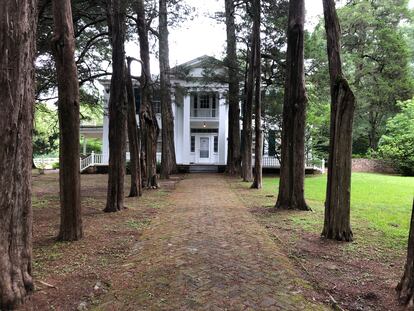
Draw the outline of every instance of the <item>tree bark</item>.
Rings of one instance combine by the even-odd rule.
[[[244,111],[243,118],[243,141],[242,164],[242,178],[244,182],[250,182],[253,180],[252,171],[252,108],[253,104],[254,84],[254,70],[255,38],[252,33],[251,40],[251,46],[249,60],[249,65],[247,77],[246,94]]]
[[[137,20],[137,24],[140,46],[140,53],[142,64],[141,87],[142,97],[141,95],[140,116],[140,123],[142,139],[142,156],[145,163],[144,167],[145,171],[145,182],[143,186],[150,188],[157,188],[158,184],[156,170],[156,158],[157,140],[159,132],[158,122],[153,111],[152,102],[152,86],[150,66],[150,57],[148,35],[148,31],[145,18],[145,9],[143,0],[137,0],[136,4]]]
[[[254,56],[254,69],[255,87],[254,92],[255,114],[255,161],[254,180],[251,188],[258,189],[262,189],[262,161],[263,143],[262,138],[261,115],[261,46],[260,35],[261,11],[260,0],[253,0],[253,12],[254,16],[253,29],[253,36],[255,37]]]
[[[288,41],[287,48],[287,71],[286,75],[283,113],[281,145],[281,162],[279,192],[275,208],[278,209],[288,209],[309,210],[304,197],[305,159],[305,131],[307,98],[306,94],[304,78],[304,23],[305,15],[304,0],[290,0],[289,5],[289,13],[287,37]]]
[[[159,0],[159,53],[160,75],[161,112],[162,128],[162,145],[161,168],[161,178],[169,179],[170,174],[175,173],[177,168],[176,161],[174,138],[174,119],[172,110],[171,93],[170,71],[169,56],[168,28],[167,25],[167,0]]]
[[[58,239],[64,241],[73,241],[81,239],[83,235],[82,222],[82,216],[80,192],[80,156],[79,133],[80,122],[79,117],[79,87],[77,69],[74,56],[75,50],[75,44],[71,4],[71,0],[56,0],[52,2],[53,11],[54,33],[52,41],[53,52],[56,66],[58,89],[58,111],[60,132],[59,157],[59,173],[60,195],[61,215],[60,230],[58,235]]]
[[[408,305],[414,303],[414,199],[413,202],[412,211],[409,235],[407,251],[407,257],[405,265],[403,277],[399,283],[396,288],[398,298],[401,304]]]
[[[142,178],[141,174],[140,143],[140,136],[138,130],[138,126],[136,118],[136,107],[132,81],[130,65],[132,60],[131,58],[127,58],[127,68],[126,85],[128,106],[127,109],[127,123],[130,157],[131,183],[129,197],[137,197],[142,196]]]
[[[340,27],[338,18],[336,12],[334,0],[323,0],[325,22],[325,26],[327,37],[327,49],[329,64],[331,94],[330,141],[328,163],[328,177],[325,207],[324,227],[322,234],[324,237],[341,241],[352,241],[353,236],[350,224],[350,200],[352,149],[352,131],[353,115],[355,107],[355,97],[342,73],[342,67],[340,53]]]
[[[125,52],[124,48],[125,34],[125,22],[126,10],[124,1],[120,0],[107,0],[108,22],[112,48],[112,65],[113,71],[111,81],[109,105],[109,158],[108,181],[107,200],[105,212],[116,212],[124,209],[124,185],[125,169],[126,135],[126,114],[127,110],[126,95],[126,86],[125,79],[126,75],[125,64]]]
[[[2,0],[0,4],[0,113],[0,140],[1,144],[0,153],[0,297],[0,310],[8,310],[14,308],[23,301],[25,296],[33,290],[32,269],[32,221],[31,188],[32,142],[34,91],[34,65],[36,29],[37,0]]]
[[[228,120],[229,124],[228,139],[228,149],[226,173],[233,176],[240,174],[241,168],[241,161],[240,122],[239,89],[239,68],[237,60],[237,47],[236,38],[235,15],[235,11],[234,0],[225,0],[226,27],[227,35],[227,48],[226,63],[228,68],[229,82],[229,89],[228,93],[229,105]]]

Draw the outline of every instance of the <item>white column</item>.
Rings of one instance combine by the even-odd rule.
[[[83,136],[83,154],[86,155],[87,149],[87,140],[86,136]]]
[[[225,94],[221,93],[220,95],[219,93],[219,164],[224,165],[226,164],[227,160],[227,151],[228,143],[227,145],[228,131],[228,106],[226,102],[226,99]]]
[[[182,152],[182,156],[183,164],[189,164],[190,162],[190,108],[191,102],[190,98],[190,94],[186,94],[184,97],[183,110],[183,137]]]

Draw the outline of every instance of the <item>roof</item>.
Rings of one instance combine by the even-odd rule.
[[[201,67],[207,63],[211,63],[212,62],[224,65],[223,62],[211,56],[206,55],[202,55],[204,56],[201,56],[189,61],[182,64],[177,65],[171,68],[171,71],[173,71],[182,67],[193,68]]]

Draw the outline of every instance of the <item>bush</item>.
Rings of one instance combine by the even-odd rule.
[[[55,169],[59,169],[60,167],[59,162],[56,162],[52,164],[52,168]]]
[[[386,128],[386,132],[380,139],[378,152],[379,156],[388,161],[401,173],[408,176],[414,176],[414,99],[398,103],[399,107],[401,108],[401,112],[396,115],[387,122]]]

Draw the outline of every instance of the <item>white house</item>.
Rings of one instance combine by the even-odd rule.
[[[194,164],[204,164],[225,165],[227,157],[228,113],[228,104],[226,100],[226,95],[228,88],[228,84],[217,82],[206,82],[204,68],[214,60],[216,64],[220,62],[208,56],[202,56],[191,61],[175,67],[171,69],[172,101],[172,108],[174,119],[174,135],[177,164],[187,165]],[[100,130],[102,134],[102,156],[99,165],[108,165],[109,159],[109,143],[108,139],[109,123],[107,104],[109,100],[109,81],[101,81],[105,89],[104,100],[105,102],[103,128],[81,127],[81,136],[86,137],[95,137]],[[160,128],[162,128],[160,112],[159,100],[155,91],[153,102]],[[140,102],[139,89],[135,88],[137,107]],[[216,67],[215,74],[219,75],[224,73],[224,68]],[[158,145],[158,156],[160,159],[161,145],[160,139]],[[94,136],[89,135],[93,132]]]
[[[172,103],[172,108],[174,120],[174,136],[177,165],[210,165],[225,166],[227,159],[228,117],[228,104],[227,100],[228,84],[223,82],[219,82],[224,75],[225,71],[223,64],[219,61],[209,56],[203,56],[171,69]],[[109,123],[107,104],[109,100],[110,81],[101,81],[105,89],[104,97],[105,101],[103,127],[85,126],[81,127],[81,135],[85,142],[88,137],[94,138],[102,136],[102,154],[93,154],[81,160],[81,170],[91,166],[107,166],[109,162],[109,143],[108,139]],[[277,158],[269,151],[269,147],[274,149],[274,136],[273,143],[269,139],[273,135],[269,135],[268,139],[265,143],[263,162],[263,168],[279,168],[280,164]],[[152,103],[161,129],[162,128],[160,110],[159,93],[155,90]],[[140,98],[140,93],[138,83],[134,89],[137,106],[139,112]],[[159,135],[157,154],[158,162],[161,158],[161,135]],[[308,163],[307,168],[316,169],[314,164]]]

